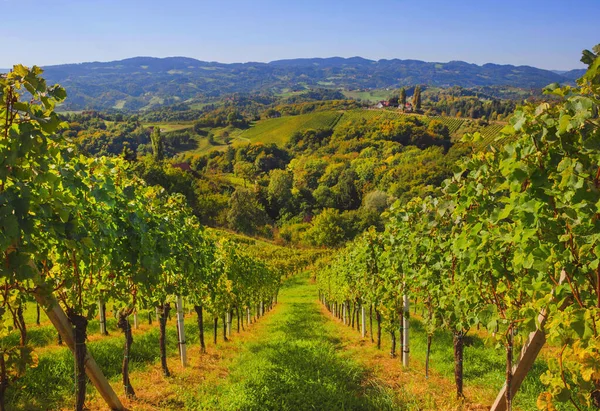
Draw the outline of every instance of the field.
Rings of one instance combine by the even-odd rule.
[[[481,135],[483,139],[481,143],[482,145],[486,145],[486,146],[490,143],[498,136],[500,132],[505,126],[504,124],[493,124],[489,126],[480,131]]]
[[[72,354],[66,346],[57,344],[57,332],[42,311],[40,317],[40,325],[36,325],[36,304],[30,303],[23,309],[29,344],[36,349],[36,366],[31,368],[22,376],[11,383],[6,394],[6,399],[11,410],[73,409],[74,366]],[[130,317],[133,334],[133,344],[129,358],[133,384],[140,400],[127,405],[129,409],[173,409],[183,405],[186,397],[179,393],[171,398],[163,398],[161,388],[147,383],[157,376],[156,369],[160,366],[158,344],[159,331],[154,309],[140,309],[136,325]],[[220,371],[213,376],[222,380],[222,370],[229,364],[221,359],[227,356],[232,357],[238,350],[221,340],[220,328],[216,345],[212,339],[213,317],[205,310],[204,325],[208,354],[199,354],[199,332],[196,314],[189,303],[184,302],[183,310],[186,314],[185,331],[190,360],[190,368],[179,367],[175,310],[171,312],[167,328],[167,351],[170,358],[169,365],[176,377],[163,381],[162,386],[180,387],[181,380],[191,385],[194,381],[189,379],[190,373],[195,373],[203,379],[210,376],[210,368],[217,362]],[[120,375],[123,356],[123,333],[116,327],[115,310],[112,301],[107,301],[107,336],[100,335],[98,318],[93,318],[87,325],[87,347],[119,396],[121,396]],[[214,238],[227,238],[256,253],[284,272],[292,274],[298,269],[309,264],[323,252],[318,250],[298,250],[277,246],[272,243],[217,230],[209,230]],[[87,391],[89,409],[103,409],[104,405],[92,385],[88,384]],[[15,331],[0,339],[0,347],[10,347],[18,344],[19,334]],[[238,340],[233,345],[245,342],[233,330],[230,341]],[[196,367],[200,358],[202,367]],[[261,322],[253,321],[255,327]],[[210,382],[207,387],[213,386]]]
[[[334,127],[342,116],[342,113],[333,111],[328,111],[324,112],[318,112],[293,116],[287,116],[263,120],[256,123],[248,129],[243,131],[237,139],[248,142],[261,142],[265,144],[273,143],[283,146],[289,139],[294,132],[310,129],[330,129]]]

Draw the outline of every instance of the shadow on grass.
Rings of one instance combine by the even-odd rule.
[[[464,349],[464,382],[465,386],[475,385],[485,387],[492,387],[499,390],[504,383],[505,369],[505,353],[503,349],[496,349],[490,343],[486,344],[485,340],[479,337],[473,332],[468,334],[470,343]],[[433,336],[431,351],[431,366],[439,373],[449,379],[454,379],[453,339],[452,334],[445,330],[436,330]],[[515,405],[523,409],[536,409],[537,396],[546,389],[540,380],[540,376],[549,369],[547,363],[543,358],[538,358],[525,379],[515,398]],[[421,362],[425,361],[426,346],[427,336],[422,322],[415,318],[411,318],[411,354]],[[559,404],[556,409],[568,409]]]
[[[74,397],[74,360],[70,351],[66,347],[56,349],[41,355],[37,367],[28,369],[24,376],[8,387],[6,398],[9,409],[26,410],[41,410],[65,408],[66,403],[71,404]],[[120,376],[123,357],[124,336],[118,331],[114,330],[110,337],[87,344],[88,349],[108,379]],[[158,328],[153,328],[146,333],[135,336],[130,355],[130,371],[142,370],[160,360],[158,343],[159,333]],[[177,353],[177,336],[173,320],[167,330],[167,351],[169,355]],[[190,321],[185,326],[187,344],[194,344],[198,342],[198,327]],[[88,383],[88,394],[95,389]],[[55,336],[55,330],[50,335]]]

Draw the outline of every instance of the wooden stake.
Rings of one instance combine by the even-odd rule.
[[[62,339],[67,345],[73,353],[75,346],[72,326],[62,309],[54,297],[50,293],[44,292],[44,286],[40,284],[42,280],[38,278],[38,285],[33,292],[35,298],[39,305],[43,308],[49,319],[57,330]],[[125,410],[119,399],[88,350],[86,350],[85,363],[85,370],[88,377],[111,410]],[[33,267],[36,265],[29,264]]]
[[[403,327],[403,349],[402,356],[403,366],[407,368],[409,367],[409,317],[410,313],[409,306],[409,299],[407,294],[404,294],[403,300],[404,304]]]
[[[361,312],[362,316],[361,321],[361,334],[362,338],[365,338],[366,336],[366,311],[364,305],[361,304]]]
[[[545,333],[542,328],[546,321],[546,310],[544,308],[537,318],[540,323],[540,329],[530,333],[528,338],[522,348],[519,362],[513,367],[511,385],[511,397],[513,398],[525,378],[532,367],[534,362],[546,341]],[[506,398],[507,385],[505,384],[498,394],[494,403],[491,408],[491,411],[506,411],[507,407]]]
[[[183,367],[187,366],[187,356],[185,335],[183,306],[182,297],[178,295],[177,300],[177,321],[179,341],[180,350],[180,355],[181,363]]]
[[[510,392],[511,397],[513,399],[523,381],[532,367],[538,355],[546,341],[545,333],[543,329],[547,320],[547,311],[544,307],[538,316],[538,320],[539,326],[537,330],[530,333],[527,340],[523,345],[518,363],[512,367],[512,374]],[[507,387],[505,384],[497,395],[496,399],[491,408],[491,411],[507,411],[506,395]],[[563,269],[559,282],[561,285],[566,279],[566,273]],[[560,308],[561,310],[565,308],[566,305]],[[555,294],[553,289],[552,294]]]
[[[102,336],[106,335],[106,321],[104,308],[102,300],[98,300],[99,313],[100,327],[100,332]]]

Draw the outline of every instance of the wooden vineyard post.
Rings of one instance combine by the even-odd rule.
[[[138,320],[137,310],[136,310],[133,315],[134,319],[134,328],[137,329],[138,329],[139,325]]]
[[[544,328],[547,318],[546,314],[547,312],[546,308],[543,308],[538,316],[538,320],[539,326],[537,330],[530,333],[522,348],[518,363],[512,367],[512,375],[510,391],[511,398],[513,399],[523,381],[532,367],[539,353],[546,342],[546,338]],[[497,396],[491,408],[491,411],[504,411],[507,409],[506,396],[507,386],[504,384]],[[563,269],[559,282],[561,285],[566,279],[566,273]],[[565,308],[566,304],[560,308],[561,310]]]
[[[366,311],[364,305],[361,304],[361,317],[362,315],[361,322],[361,337],[364,338],[366,337]]]
[[[408,295],[404,293],[403,299],[404,311],[403,320],[402,318],[403,326],[403,347],[402,358],[403,366],[407,368],[409,367],[409,352],[410,354],[409,345],[409,302]]]
[[[231,312],[228,310],[226,313],[226,329],[227,337],[231,337]]]
[[[247,324],[250,325],[251,323],[251,317],[250,308],[248,307],[246,308],[247,320]]]
[[[342,306],[343,316],[343,324],[346,324],[347,320],[346,319],[347,314],[346,303],[344,302]]]
[[[73,353],[75,348],[72,326],[62,309],[54,297],[45,293],[39,285],[33,293],[38,304],[43,308],[49,319],[57,330],[64,341]],[[85,360],[85,370],[86,374],[90,380],[111,410],[125,410],[119,399],[88,350],[86,350]]]
[[[107,335],[106,330],[106,322],[104,306],[102,300],[98,300],[99,315],[100,329],[100,334],[104,336],[105,335]]]
[[[178,295],[177,300],[177,323],[179,342],[181,363],[183,367],[187,366],[187,356],[185,336],[184,319],[182,297]]]
[[[534,362],[546,341],[545,334],[543,327],[546,321],[546,311],[544,308],[537,318],[540,324],[539,329],[530,333],[527,340],[523,346],[518,363],[512,368],[511,393],[511,397],[514,397],[522,382],[525,378],[532,367]],[[506,410],[506,383],[498,394],[494,403],[491,408],[492,411],[502,411]]]

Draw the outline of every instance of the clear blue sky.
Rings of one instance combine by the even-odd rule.
[[[488,62],[535,66],[550,69],[568,69],[582,67],[579,61],[581,50],[600,42],[600,0],[277,0],[160,0],[0,0],[2,51],[0,55],[0,68],[17,63],[44,65],[90,61],[106,61],[138,56],[185,56],[209,61],[232,62],[261,61],[300,57],[359,56],[372,59],[395,58],[437,61],[462,60],[479,64]]]

